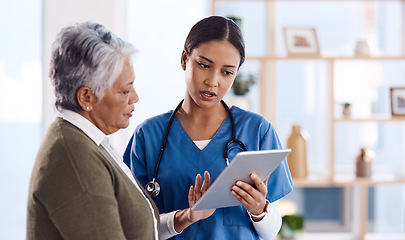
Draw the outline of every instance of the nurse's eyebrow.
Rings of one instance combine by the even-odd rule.
[[[211,63],[215,63],[213,61],[203,56],[199,55],[200,58],[202,58]],[[232,65],[224,65],[224,67],[237,68],[236,66]]]
[[[215,63],[213,61],[203,56],[199,55],[200,58],[202,58],[211,63]]]

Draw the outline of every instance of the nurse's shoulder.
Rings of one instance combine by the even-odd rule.
[[[173,112],[173,110],[171,110],[167,112],[162,114],[151,117],[145,120],[140,124],[136,127],[134,134],[145,133],[152,134],[156,133],[160,134],[165,131],[168,122],[170,117]]]
[[[242,109],[234,105],[231,107],[231,111],[234,117],[236,126],[237,125],[242,125],[249,126],[249,128],[260,129],[265,129],[266,131],[270,128],[272,128],[272,125],[266,118],[259,114],[254,112]]]

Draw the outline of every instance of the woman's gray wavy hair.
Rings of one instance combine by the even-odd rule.
[[[135,50],[132,44],[124,41],[100,24],[92,22],[79,23],[63,28],[52,45],[50,72],[51,81],[54,86],[56,99],[55,105],[58,111],[65,109],[71,110],[77,112],[81,112],[81,107],[78,103],[76,96],[78,89],[83,86],[89,87],[96,95],[100,102],[103,97],[104,91],[111,87],[122,71],[125,59],[130,59]]]

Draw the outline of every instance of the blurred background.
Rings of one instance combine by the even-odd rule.
[[[25,239],[26,205],[30,175],[37,151],[46,129],[57,115],[53,106],[53,92],[48,76],[50,46],[60,29],[74,22],[92,20],[101,23],[118,35],[135,45],[137,53],[134,57],[135,87],[140,97],[129,127],[110,137],[122,153],[136,126],[147,118],[173,109],[184,96],[185,86],[183,72],[180,65],[180,57],[184,42],[189,30],[198,20],[213,14],[231,17],[240,25],[245,38],[247,59],[240,71],[237,82],[248,83],[246,92],[235,86],[224,99],[228,102],[261,114],[274,124],[284,147],[301,146],[305,151],[296,149],[297,157],[288,160],[295,182],[295,190],[279,203],[283,215],[298,217],[292,220],[284,217],[283,228],[293,221],[298,229],[297,239],[358,239],[405,240],[405,109],[395,100],[405,96],[405,4],[400,0],[225,0],[50,0],[0,0],[0,226],[0,240]],[[307,42],[302,46],[288,40],[288,36],[303,37]],[[293,126],[299,126],[300,143],[293,135]]]

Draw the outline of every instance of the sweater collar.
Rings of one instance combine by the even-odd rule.
[[[74,125],[84,132],[98,147],[107,136],[98,128],[92,123],[84,117],[81,115],[77,113],[70,110],[63,109],[59,114],[60,117]]]

